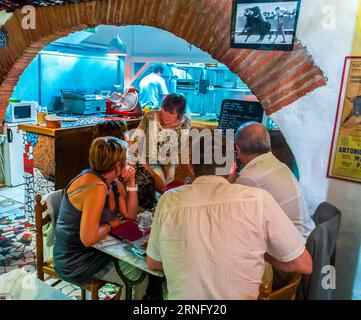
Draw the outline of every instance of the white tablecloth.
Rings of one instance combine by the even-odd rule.
[[[138,257],[127,250],[125,248],[128,244],[120,240],[108,235],[105,239],[98,243],[93,246],[95,248],[122,261],[124,261],[148,273],[156,276],[163,277],[165,273],[158,271],[150,270],[147,265],[144,259]]]
[[[10,299],[15,300],[72,300],[72,298],[63,294],[59,291],[42,281],[37,278],[35,272],[28,272],[23,269],[17,269],[4,274],[0,276],[0,300],[2,294],[9,295]]]

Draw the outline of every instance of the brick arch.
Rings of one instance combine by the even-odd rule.
[[[321,70],[316,66],[306,48],[297,42],[293,52],[270,51],[260,51],[248,49],[238,49],[230,48],[230,28],[231,22],[232,0],[161,0],[161,6],[159,0],[100,0],[94,1],[36,8],[36,30],[25,30],[20,26],[23,16],[19,10],[15,12],[5,24],[4,28],[8,36],[9,48],[0,50],[0,120],[4,119],[8,101],[22,73],[43,47],[59,38],[88,27],[93,27],[101,24],[108,25],[146,25],[166,30],[207,52],[215,59],[229,67],[231,71],[235,73],[245,82],[262,104],[267,114],[277,111],[317,88],[326,84],[326,80]]]

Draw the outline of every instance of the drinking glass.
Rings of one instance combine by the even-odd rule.
[[[145,211],[138,214],[138,227],[139,229],[142,233],[141,245],[142,247],[145,243],[145,234],[150,230],[152,222],[152,213],[147,211]]]

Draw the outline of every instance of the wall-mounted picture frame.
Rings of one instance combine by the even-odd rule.
[[[231,48],[242,48],[264,50],[292,51],[293,50],[298,20],[301,4],[301,0],[276,1],[274,0],[233,0],[231,32]]]
[[[330,151],[327,176],[332,178],[357,182],[361,183],[361,56],[356,57],[350,56],[345,58],[342,78],[334,129]]]

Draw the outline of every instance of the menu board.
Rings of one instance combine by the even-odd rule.
[[[259,102],[246,101],[242,100],[237,100],[227,99],[222,102],[221,110],[218,128],[222,130],[224,136],[227,129],[232,129],[236,131],[240,125],[246,122],[252,121],[262,123],[263,114],[264,110],[262,106]],[[244,166],[236,155],[235,152],[235,159],[237,164],[236,171],[237,176],[241,170]]]
[[[228,100],[223,100],[221,108],[220,118],[218,127],[223,130],[224,134],[226,129],[232,129],[237,130],[241,124],[249,121],[262,122],[263,114],[264,110],[260,102],[256,102],[239,100],[235,100],[227,99]]]

